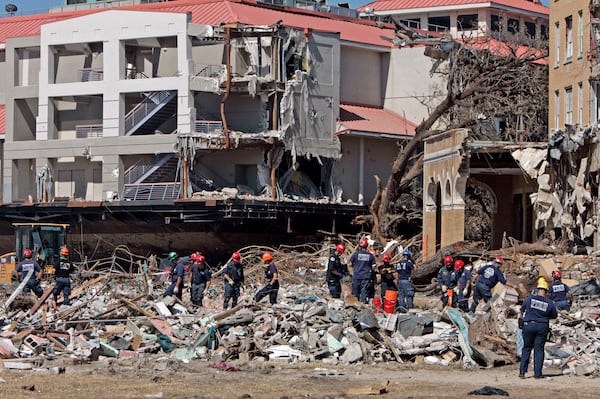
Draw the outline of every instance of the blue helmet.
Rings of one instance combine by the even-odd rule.
[[[411,252],[407,249],[406,249],[401,253],[406,256],[411,257]]]

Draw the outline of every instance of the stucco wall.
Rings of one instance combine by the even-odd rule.
[[[382,106],[382,88],[379,83],[381,80],[381,64],[382,58],[380,53],[375,52],[364,49],[342,46],[341,51],[341,60],[340,69],[341,73],[340,102],[345,103],[378,106]]]

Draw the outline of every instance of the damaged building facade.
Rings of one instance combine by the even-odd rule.
[[[393,28],[358,19],[240,1],[217,0],[213,2],[164,3],[9,18],[2,22],[5,60],[0,66],[7,77],[4,88],[6,129],[2,171],[3,204],[77,202],[95,206],[141,203],[145,201],[170,201],[193,200],[208,193],[219,193],[218,198],[246,196],[271,201],[304,201],[333,204],[368,204],[376,193],[374,174],[386,179],[397,149],[396,142],[413,136],[414,124],[383,106],[390,75],[392,45],[382,37],[393,37]],[[194,216],[175,214],[164,220],[193,220]],[[230,7],[233,11],[209,12],[216,6]],[[351,212],[362,213],[365,208],[357,208]]]

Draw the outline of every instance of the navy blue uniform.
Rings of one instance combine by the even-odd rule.
[[[362,249],[353,253],[349,261],[353,268],[352,292],[356,299],[357,299],[364,303],[367,303],[369,298],[369,290],[373,282],[373,273],[376,262],[375,256],[367,250]]]
[[[228,309],[230,299],[232,307],[237,306],[239,295],[240,297],[240,287],[244,282],[244,278],[243,267],[241,263],[235,262],[232,260],[227,263],[226,268],[224,273],[229,279],[225,277],[225,284],[224,303],[223,308]],[[231,278],[232,282],[229,281]]]
[[[37,278],[38,273],[42,270],[40,266],[37,261],[30,259],[25,259],[19,263],[16,267],[16,272],[18,273],[22,282],[30,270],[34,270],[24,286],[23,291],[27,293],[33,291],[38,298],[42,296],[43,292],[42,288],[39,286],[39,282]]]
[[[569,287],[564,283],[560,281],[555,281],[549,288],[549,298],[554,301],[555,305],[558,310],[565,310],[570,311],[570,304],[568,299]]]
[[[557,311],[555,305],[550,299],[540,295],[532,295],[527,298],[520,307],[523,314],[523,347],[520,364],[520,375],[524,375],[527,371],[532,349],[534,352],[534,375],[537,379],[542,377],[542,370],[544,359],[544,347],[549,329],[549,320],[557,317]]]
[[[412,273],[414,270],[414,266],[413,262],[409,259],[403,259],[396,264],[396,272],[398,276],[399,302],[399,306],[403,307],[406,309],[410,309],[414,307],[413,301],[415,293],[414,288],[412,284]]]
[[[258,302],[268,295],[271,304],[276,304],[279,286],[278,277],[272,282],[274,275],[278,272],[275,263],[270,263],[265,270],[265,276],[267,283],[267,285],[257,292],[255,297],[255,301]]]
[[[457,286],[458,278],[457,272],[451,267],[442,266],[439,271],[437,276],[438,284],[442,290],[441,297],[442,302],[445,307],[448,303],[448,298],[447,293],[443,286],[446,286],[447,289],[453,289]],[[454,300],[452,306],[455,307],[457,302]]]
[[[471,287],[470,283],[472,274],[470,269],[463,268],[462,270],[459,270],[459,275],[457,287],[458,288],[457,299],[457,303],[459,308],[464,311],[468,311],[468,299],[470,295],[471,291]]]
[[[55,286],[53,290],[53,294],[55,303],[57,302],[59,293],[62,291],[63,295],[63,305],[70,305],[71,284],[70,279],[70,275],[74,268],[71,262],[65,257],[61,256],[55,264],[55,272],[56,282]]]
[[[184,283],[185,268],[185,264],[181,261],[176,264],[174,268],[171,272],[171,284],[164,293],[163,296],[164,297],[173,295],[177,286],[178,291],[175,295],[178,299],[182,300],[182,295]],[[179,284],[177,283],[179,280]]]
[[[388,263],[384,263],[378,267],[379,274],[381,275],[381,297],[382,303],[384,303],[386,291],[390,290],[393,291],[399,291],[395,281],[394,271],[394,266]]]
[[[336,252],[329,257],[326,279],[328,287],[332,298],[341,298],[341,280],[347,272],[346,266],[341,262],[340,256]]]
[[[473,302],[469,311],[474,312],[480,300],[483,299],[485,303],[488,303],[491,298],[491,289],[499,282],[506,285],[506,280],[502,272],[497,267],[492,264],[485,265],[477,271],[478,277],[474,292]]]
[[[211,274],[210,269],[203,264],[194,263],[191,268],[190,274],[191,286],[191,300],[193,304],[198,306],[202,306],[204,294],[205,289],[210,286],[211,278]]]

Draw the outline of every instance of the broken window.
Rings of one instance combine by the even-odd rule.
[[[474,30],[478,28],[478,14],[469,14],[465,15],[457,15],[457,31],[465,31]]]
[[[444,32],[449,30],[450,28],[450,17],[448,16],[439,16],[437,17],[429,17],[428,20],[428,29],[429,31],[440,32]]]
[[[519,21],[518,19],[510,18],[509,17],[507,27],[507,31],[514,34],[518,33],[520,30]]]
[[[536,36],[536,24],[533,22],[526,21],[525,24],[526,34],[531,38],[535,38]]]
[[[564,61],[568,61],[572,58],[573,54],[573,41],[572,20],[572,16],[568,16],[565,20],[566,40],[566,55],[565,53],[566,60]]]
[[[491,31],[494,32],[501,32],[501,17],[497,15],[491,15]]]

